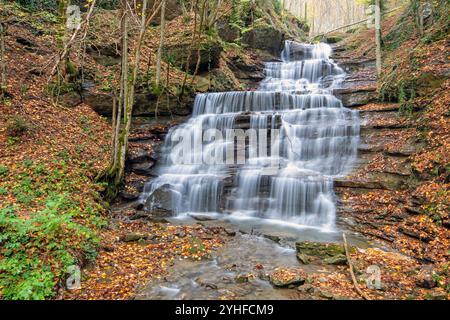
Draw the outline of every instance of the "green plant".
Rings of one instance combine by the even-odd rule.
[[[7,195],[8,193],[8,189],[5,187],[0,187],[0,195]]]
[[[0,176],[7,176],[9,171],[9,169],[5,166],[0,166]]]
[[[7,133],[9,137],[20,137],[30,129],[30,126],[26,119],[21,116],[17,115],[15,115],[10,117],[7,123],[6,130]]]
[[[95,255],[95,248],[98,240],[90,229],[76,222],[75,218],[77,211],[73,203],[65,194],[47,198],[45,209],[35,214],[27,220],[15,215],[15,208],[10,206],[0,210],[0,241],[1,245],[0,250],[0,284],[1,296],[5,299],[44,299],[54,296],[55,287],[65,274],[66,269],[77,262],[73,253],[75,248],[81,249],[92,259]]]

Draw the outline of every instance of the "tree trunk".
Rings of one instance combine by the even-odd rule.
[[[382,70],[382,66],[381,45],[381,11],[380,0],[375,0],[375,31],[376,53],[376,65],[377,73],[378,77],[380,77]]]
[[[183,96],[186,84],[189,71],[189,65],[191,60],[192,54],[192,52],[194,48],[196,36],[197,26],[197,14],[194,9],[196,9],[198,4],[198,0],[195,0],[195,3],[193,0],[193,8],[192,6],[194,13],[194,27],[193,31],[192,40],[190,44],[189,49],[188,55],[186,60],[185,73],[181,87],[180,93],[179,95],[180,99]]]
[[[0,55],[1,61],[0,70],[1,74],[0,91],[0,98],[2,98],[6,92],[7,88],[6,64],[5,57],[5,44],[6,28],[6,24],[2,22],[1,24],[0,22]]]
[[[160,31],[160,40],[157,55],[156,76],[156,86],[159,87],[161,79],[161,67],[162,51],[164,38],[165,24],[165,16],[166,0],[163,0],[161,8],[161,12]]]
[[[70,4],[70,0],[59,0],[59,4],[60,26],[60,31],[57,37],[58,48],[60,53],[58,69],[58,82],[61,83],[66,80],[67,70],[68,58],[68,54],[63,56],[64,49],[67,45],[67,31],[66,27],[67,21],[67,9]]]
[[[157,4],[155,1],[154,10],[151,16],[147,19],[147,8],[148,0],[144,0],[142,5],[141,22],[138,38],[135,44],[133,61],[134,65],[131,74],[128,61],[128,54],[129,8],[127,0],[123,0],[122,5],[123,10],[122,27],[122,56],[120,94],[116,122],[114,155],[113,160],[108,171],[98,178],[108,182],[110,187],[108,197],[113,198],[117,193],[118,188],[122,182],[125,170],[125,163],[128,147],[128,140],[130,131],[134,101],[134,97],[135,85],[138,74],[141,55],[141,51],[146,31],[150,22],[161,7],[161,3]],[[123,122],[121,115],[123,110]]]

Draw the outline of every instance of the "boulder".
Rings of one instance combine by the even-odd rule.
[[[232,42],[236,41],[239,37],[240,36],[240,32],[238,28],[230,25],[230,23],[226,20],[220,20],[219,22],[218,20],[216,27],[219,35],[221,39],[227,42]]]
[[[279,56],[283,46],[284,36],[280,31],[276,29],[271,26],[267,25],[267,26],[254,27],[254,28],[244,33],[242,37],[242,42],[251,48],[266,51],[275,56]]]
[[[164,185],[154,191],[147,199],[145,203],[144,207],[147,211],[151,211],[153,215],[160,217],[166,217],[171,216],[173,211],[172,200],[172,191],[168,185]]]
[[[304,241],[306,242],[296,242],[296,247],[297,253],[304,254],[308,256],[316,257],[321,258],[326,258],[344,254],[345,256],[345,250],[343,245],[334,243],[326,243],[310,242]]]
[[[304,284],[307,278],[306,273],[302,269],[294,268],[278,268],[270,274],[270,282],[273,286],[277,287],[281,287],[298,286]]]
[[[215,68],[219,67],[220,57],[223,49],[219,42],[209,41],[205,42],[198,43],[196,48],[191,51],[191,56],[188,67],[188,71],[192,74],[196,68],[198,57],[198,51],[200,56],[200,61],[199,65],[198,72],[199,73],[205,72]],[[186,64],[189,53],[189,48],[190,44],[182,43],[170,45],[167,47],[167,51],[173,58],[173,64],[180,69],[185,70],[186,68]]]
[[[131,171],[139,175],[148,176],[153,176],[152,171],[153,168],[156,162],[153,160],[147,160],[149,161],[131,163],[129,168],[130,168]]]
[[[344,248],[342,244],[331,243],[305,242],[296,242],[297,257],[299,261],[303,264],[308,264],[314,262],[318,262],[323,264],[340,265],[345,265],[347,261]],[[348,250],[353,251],[356,249],[352,247]]]

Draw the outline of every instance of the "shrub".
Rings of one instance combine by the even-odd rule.
[[[30,126],[26,119],[21,116],[17,115],[11,117],[7,123],[7,133],[9,137],[20,137],[30,129]]]
[[[90,256],[94,256],[94,250],[97,240],[91,230],[75,221],[77,211],[73,207],[71,202],[65,194],[47,198],[45,209],[35,214],[27,220],[16,215],[14,207],[10,206],[0,210],[0,256],[0,296],[4,299],[44,299],[54,296],[55,287],[65,274],[65,270],[71,265],[77,263],[74,252],[79,248]]]

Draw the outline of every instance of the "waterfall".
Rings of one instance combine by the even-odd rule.
[[[221,213],[225,216],[235,216],[278,220],[302,225],[326,228],[333,228],[335,221],[335,195],[333,189],[333,179],[348,172],[357,156],[360,129],[358,112],[343,107],[342,102],[332,94],[345,78],[345,72],[330,58],[332,51],[328,44],[303,44],[287,40],[281,56],[282,62],[266,62],[265,71],[266,76],[257,91],[204,93],[196,96],[192,116],[188,122],[171,129],[168,134],[163,149],[163,159],[158,169],[158,177],[147,183],[141,198],[149,211],[159,202],[155,194],[162,189],[170,195],[170,209],[177,215],[185,213]],[[243,163],[236,162],[240,152],[245,158]],[[243,137],[234,135],[244,129],[248,130]],[[227,152],[232,150],[231,163]],[[209,161],[213,158],[224,161]]]

